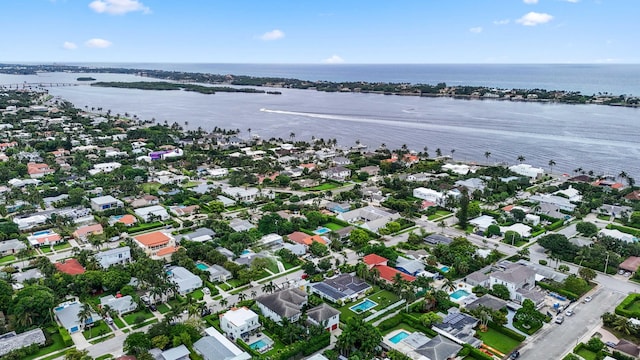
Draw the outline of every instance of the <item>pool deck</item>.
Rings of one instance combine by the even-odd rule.
[[[259,349],[254,349],[257,351],[261,353],[265,353],[273,348],[274,341],[264,334],[260,332],[259,333],[249,336],[248,341],[247,339],[246,344],[250,346],[252,344],[260,340],[264,340],[270,344],[263,348]]]
[[[450,300],[461,305],[466,305],[476,300],[477,298],[473,292],[472,290],[472,286],[462,281],[459,281],[456,285],[456,289],[453,291],[449,291]],[[455,299],[451,297],[451,294],[459,290],[464,290],[470,294],[470,295]]]
[[[406,345],[402,340],[397,343],[393,343],[390,339],[402,332],[405,332],[411,335],[413,332],[403,329],[398,329],[393,331],[386,335],[383,339],[383,344],[390,349],[394,349],[401,352],[401,353],[406,354],[414,349],[410,347],[411,346]]]

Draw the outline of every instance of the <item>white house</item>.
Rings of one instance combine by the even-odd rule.
[[[528,164],[518,164],[509,167],[509,170],[517,174],[528,177],[532,179],[536,179],[541,178],[544,174],[544,170],[541,168],[535,168]]]
[[[116,169],[120,168],[122,166],[120,163],[116,162],[108,162],[106,163],[99,163],[94,165],[93,168],[88,171],[90,175],[95,175],[99,173],[107,173],[111,172]]]
[[[333,179],[342,181],[351,176],[351,170],[348,169],[340,166],[336,166],[338,167],[333,167],[326,169],[320,171],[320,176],[323,178]]]
[[[489,226],[497,223],[496,220],[492,217],[488,215],[483,215],[481,216],[473,219],[469,221],[470,224],[478,228],[479,231],[483,231],[483,232],[487,230]]]
[[[103,211],[115,208],[120,208],[124,206],[124,203],[120,200],[117,199],[110,195],[105,195],[107,196],[103,196],[95,197],[90,199],[91,207],[94,211]]]
[[[457,174],[464,175],[468,174],[471,170],[470,166],[469,166],[465,164],[452,164],[448,163],[441,166],[442,170],[450,171]]]
[[[555,195],[562,195],[569,199],[569,201],[574,202],[579,202],[583,199],[579,191],[571,186],[569,186],[569,188],[563,190],[559,190],[553,193]]]
[[[85,326],[93,323],[101,319],[100,315],[93,311],[91,311],[91,316],[86,320],[84,322],[80,321],[78,314],[79,314],[82,308],[82,304],[77,301],[72,301],[63,303],[54,308],[54,314],[64,328],[71,334],[84,330]]]
[[[209,272],[209,278],[211,282],[223,282],[232,278],[233,277],[232,273],[220,265],[215,264],[210,266],[205,270]]]
[[[445,197],[444,194],[435,190],[422,187],[418,187],[413,190],[413,196],[420,199],[429,201],[439,205],[443,205]]]
[[[265,247],[272,247],[280,245],[282,245],[284,241],[282,236],[274,233],[270,234],[268,234],[262,237],[259,241],[260,244]]]
[[[232,197],[237,201],[244,202],[253,202],[259,197],[263,197],[269,199],[275,199],[275,193],[265,190],[259,190],[258,188],[254,188],[250,187],[245,189],[241,187],[230,187],[222,190],[224,193]]]
[[[103,310],[105,306],[109,306],[110,309],[118,313],[120,316],[124,314],[132,312],[136,310],[138,306],[137,304],[130,295],[119,297],[115,297],[112,295],[108,295],[100,298],[100,303]]]
[[[138,208],[134,210],[135,214],[141,218],[146,222],[150,222],[154,218],[162,221],[170,219],[170,216],[167,211],[163,206],[157,205],[153,205],[155,206],[150,206],[146,207]]]
[[[178,293],[182,295],[189,293],[203,286],[202,279],[183,267],[177,266],[168,268],[169,280],[177,285],[178,289]]]
[[[399,218],[400,214],[388,211],[386,210],[388,209],[371,206],[361,207],[347,212],[341,213],[336,216],[337,219],[345,221],[371,231],[377,232],[378,229],[386,225],[388,222]]]
[[[239,338],[245,338],[259,330],[260,326],[258,315],[245,307],[240,308],[234,308],[224,313],[220,318],[220,327],[227,337],[234,341]]]
[[[213,327],[209,327],[204,330],[206,336],[201,338],[193,344],[193,348],[196,353],[203,357],[204,360],[251,360],[251,355],[242,350]]]
[[[96,260],[101,266],[104,269],[108,268],[113,265],[120,264],[125,264],[131,262],[132,258],[131,257],[130,246],[124,246],[99,252],[94,255]]]
[[[604,236],[614,238],[618,240],[623,241],[629,243],[633,243],[638,241],[638,239],[632,235],[630,234],[624,233],[618,230],[614,229],[602,229],[598,232],[598,236],[602,237]]]
[[[518,263],[514,263],[505,267],[504,271],[495,271],[489,274],[489,284],[491,288],[498,284],[506,287],[509,291],[511,300],[521,303],[526,299],[530,299],[537,305],[543,301],[545,296],[544,293],[536,290],[535,285],[536,270],[533,268],[523,264]]]
[[[224,168],[215,168],[213,169],[207,169],[207,173],[210,174],[208,175],[214,178],[221,178],[227,176],[229,173],[228,169]]]
[[[577,206],[572,203],[569,199],[559,196],[547,194],[537,194],[529,197],[529,201],[540,203],[541,205],[544,204],[552,205],[562,210],[569,212],[573,212]]]
[[[513,231],[517,233],[522,237],[525,238],[530,236],[532,228],[530,226],[520,223],[516,223],[506,227],[500,227],[500,232],[504,233],[508,231]],[[508,240],[510,239],[505,239]]]
[[[327,331],[332,331],[337,329],[339,324],[340,311],[337,310],[330,306],[325,303],[318,306],[307,311],[307,321],[314,325],[320,325],[324,327]]]

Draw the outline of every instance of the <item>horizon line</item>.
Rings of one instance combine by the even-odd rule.
[[[148,61],[53,61],[49,62],[39,61],[10,61],[0,60],[0,64],[7,65],[45,65],[88,64],[171,64],[226,65],[309,65],[344,66],[382,65],[456,65],[552,65],[556,66],[561,65],[640,65],[640,62],[530,62],[515,62],[511,63],[507,62],[497,62],[493,63],[485,62],[469,62],[467,63],[459,62],[407,63],[325,63],[321,62],[313,63],[297,63],[275,62],[170,62]]]

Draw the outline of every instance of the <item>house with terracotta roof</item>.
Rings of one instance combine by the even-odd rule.
[[[402,272],[398,270],[387,265],[389,260],[385,258],[376,254],[370,254],[363,257],[363,262],[368,266],[369,270],[375,269],[379,272],[379,277],[390,283],[394,282],[396,274],[401,274],[400,275],[405,281],[412,282],[416,279],[416,277]]]
[[[128,227],[133,226],[138,221],[136,217],[130,214],[124,214],[126,215],[115,216],[110,219],[110,224],[113,225],[117,223],[121,223]]]
[[[626,195],[625,194],[625,199],[635,201],[640,201],[640,190],[635,190],[630,193]]]
[[[192,205],[188,206],[174,206],[170,207],[170,211],[177,216],[189,216],[194,214],[199,210],[199,206],[197,205]]]
[[[309,235],[302,232],[297,231],[288,235],[288,239],[293,242],[303,245],[306,247],[310,246],[314,242],[318,242],[324,245],[327,245],[327,241],[325,238],[318,235]]]
[[[76,259],[72,258],[70,259],[62,260],[54,264],[57,270],[63,273],[70,275],[77,275],[85,273],[85,269]]]
[[[89,235],[93,234],[95,235],[99,235],[103,233],[103,228],[101,224],[92,224],[94,225],[89,225],[83,226],[79,228],[75,231],[72,234],[74,238],[81,240],[85,240],[87,239]]]
[[[149,233],[140,235],[133,237],[134,243],[140,247],[145,253],[153,259],[157,259],[169,257],[177,250],[175,239],[170,235],[160,231],[156,231]]]
[[[50,168],[48,164],[42,163],[28,163],[27,166],[27,171],[31,178],[40,178],[45,176],[49,174],[54,174],[55,170]]]
[[[27,237],[27,239],[31,245],[35,247],[46,246],[52,246],[63,242],[64,240],[61,235],[58,234],[51,230],[47,230],[45,231],[41,231],[33,233]]]

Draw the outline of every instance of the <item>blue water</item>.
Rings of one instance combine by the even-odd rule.
[[[409,336],[410,334],[405,331],[402,331],[400,332],[389,339],[392,343],[396,344],[398,343]]]
[[[446,273],[447,272],[451,269],[447,266],[442,266],[441,268],[440,266],[440,270]]]
[[[457,290],[451,294],[450,295],[451,298],[457,300],[461,298],[466,297],[470,295],[470,293],[464,290],[460,289],[461,290]]]
[[[196,263],[196,267],[201,270],[206,270],[210,267],[209,266],[203,263]]]
[[[251,348],[257,350],[259,350],[269,345],[267,342],[262,339],[259,340],[251,344],[250,345]]]
[[[112,219],[119,220],[125,216],[123,215],[115,215],[111,217],[114,218]]]
[[[322,235],[331,232],[331,230],[325,227],[320,227],[322,228],[319,228],[314,231],[313,232],[318,235]]]
[[[250,254],[252,251],[248,249],[246,249],[242,251],[241,254],[242,255]]]
[[[57,307],[53,310],[57,311],[60,311],[64,309],[66,307],[60,306],[62,307]]]
[[[515,164],[519,155],[524,155],[526,163],[549,170],[548,161],[554,160],[553,172],[574,174],[573,170],[579,168],[600,174],[618,174],[623,170],[636,179],[640,178],[640,167],[637,160],[640,155],[640,128],[637,124],[640,109],[621,108],[605,106],[462,100],[348,93],[325,93],[308,90],[278,89],[283,95],[217,93],[213,96],[187,92],[169,92],[90,87],[85,84],[81,86],[49,88],[50,94],[63,97],[80,107],[102,107],[116,113],[136,114],[142,119],[183,123],[188,120],[189,127],[210,130],[215,126],[240,129],[242,138],[247,136],[247,127],[264,138],[286,137],[293,131],[297,140],[309,141],[312,137],[337,139],[340,146],[353,145],[356,139],[374,149],[384,143],[390,148],[398,148],[403,144],[419,152],[426,146],[432,157],[438,147],[446,154],[455,149],[455,160],[489,163],[504,162]],[[158,64],[128,64],[129,67],[208,72],[340,81],[351,80],[462,84],[494,86],[504,88],[536,88],[577,90],[586,93],[608,92],[616,94],[640,94],[640,65],[340,65],[332,66],[310,65]],[[0,83],[43,82],[76,82],[77,73],[49,73],[29,76],[0,75]],[[115,74],[87,74],[101,81],[140,81],[141,77]],[[489,160],[484,157],[485,151],[492,152]]]
[[[38,231],[33,233],[33,235],[37,236],[40,235],[50,234],[52,232],[49,230],[44,230],[42,231]]]
[[[366,299],[366,300],[358,304],[351,307],[349,308],[354,312],[359,313],[364,312],[376,306],[378,304],[368,299]]]

